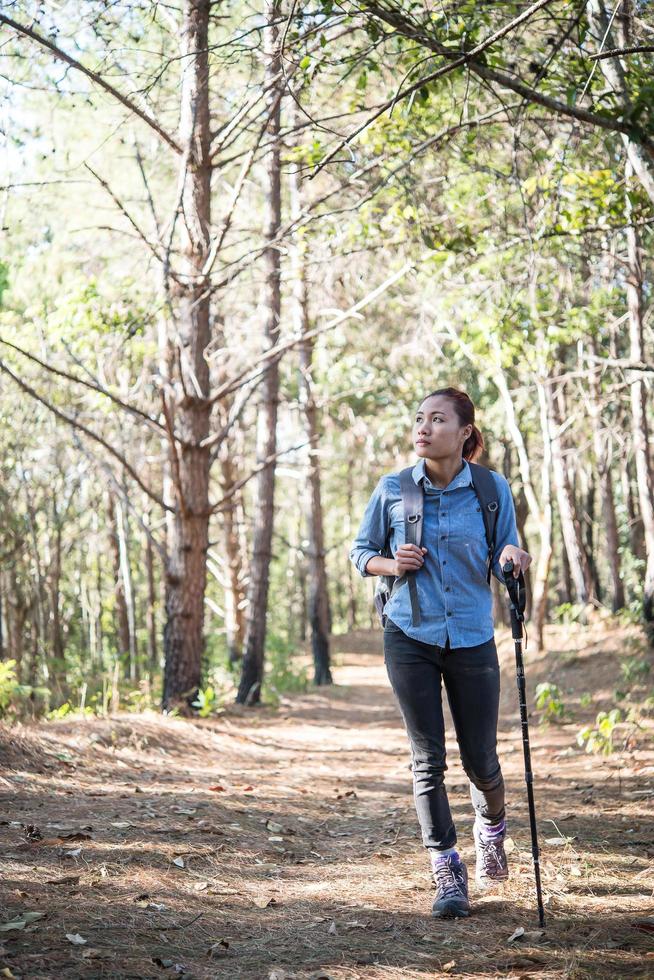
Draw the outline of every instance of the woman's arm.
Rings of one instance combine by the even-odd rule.
[[[514,564],[514,576],[518,577],[520,571],[524,572],[532,562],[532,556],[519,547],[514,504],[509,484],[504,477],[495,472],[494,477],[498,486],[499,508],[496,532],[495,560],[492,571],[496,578],[504,585],[504,578],[502,572],[502,565],[510,558]]]
[[[349,558],[363,577],[384,574],[390,575],[395,573],[389,569],[395,562],[391,559],[383,559],[380,553],[385,547],[389,526],[387,516],[387,509],[384,491],[384,476],[378,482],[368,502],[356,537],[353,543],[349,554]],[[367,569],[368,562],[372,559],[377,559],[374,563],[375,568]],[[383,563],[383,570],[379,569],[379,562]]]

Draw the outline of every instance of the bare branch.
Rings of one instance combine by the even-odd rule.
[[[18,346],[0,337],[0,344],[14,350],[50,373],[74,383],[79,384],[108,398],[115,404],[127,412],[140,418],[160,433],[166,429],[160,422],[143,411],[125,402],[111,392],[96,383],[85,380],[60,369],[56,368],[34,355]]]
[[[87,436],[101,445],[120,462],[142,490],[154,501],[165,510],[174,511],[174,509],[168,505],[153,491],[145,485],[129,462],[103,438],[75,419],[65,414],[37,392],[33,388],[20,378],[0,359],[0,370],[9,376],[26,394],[46,407],[52,414],[72,427],[82,432]]]
[[[0,23],[4,23],[18,33],[27,37],[49,50],[55,57],[81,72],[109,94],[132,113],[143,121],[158,134],[165,143],[178,153],[182,154],[182,149],[175,139],[161,127],[155,119],[137,106],[128,98],[103,79],[101,75],[89,69],[66,53],[50,40],[28,26],[19,23],[3,14],[0,14]]]

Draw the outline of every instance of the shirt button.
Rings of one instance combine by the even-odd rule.
[[[441,540],[446,540],[446,538],[447,536],[443,534],[442,536],[441,534]]]
[[[452,614],[452,612],[451,611],[447,611],[447,616],[451,616]]]
[[[450,587],[446,587],[445,590],[447,592],[451,591],[450,590]]]
[[[446,516],[447,511],[441,511],[440,514],[440,516]]]
[[[442,562],[442,566],[443,565],[447,564],[447,560],[443,560]]]

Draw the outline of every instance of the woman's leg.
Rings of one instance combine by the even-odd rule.
[[[443,657],[443,676],[459,746],[463,767],[470,781],[471,798],[480,827],[485,828],[501,824],[505,815],[504,783],[497,753],[497,729],[500,689],[500,672],[494,638],[479,646],[453,649]]]
[[[447,768],[441,693],[441,660],[437,648],[414,640],[390,623],[384,631],[384,656],[389,679],[404,721],[411,748],[415,806],[425,847],[438,851],[452,848],[457,839],[444,783],[444,773]]]

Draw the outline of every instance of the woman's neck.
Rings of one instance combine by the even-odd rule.
[[[460,456],[457,458],[447,458],[439,460],[433,460],[425,459],[425,471],[431,482],[442,489],[446,488],[463,468],[464,462]]]

